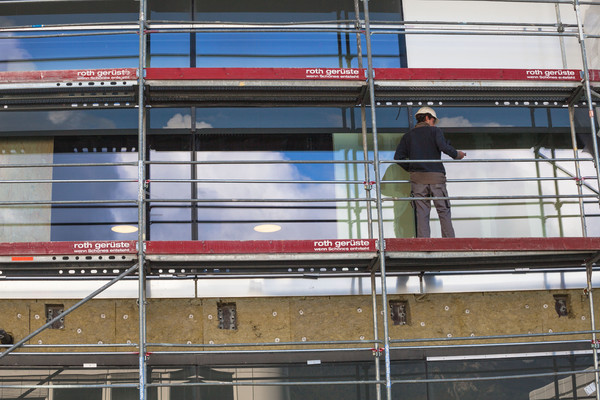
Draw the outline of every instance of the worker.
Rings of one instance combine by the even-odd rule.
[[[442,152],[454,159],[462,159],[466,156],[465,152],[454,149],[445,137],[441,129],[436,126],[438,119],[435,111],[429,107],[421,107],[415,115],[417,123],[415,127],[402,137],[394,156],[394,160],[440,160]],[[400,166],[409,172],[411,185],[411,195],[416,198],[437,197],[448,197],[446,185],[446,172],[442,162],[398,162]],[[414,200],[412,203],[416,213],[416,236],[427,238],[431,236],[430,229],[431,200]],[[455,237],[455,233],[452,225],[450,203],[448,199],[433,200],[440,220],[442,237]]]

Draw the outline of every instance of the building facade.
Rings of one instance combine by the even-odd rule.
[[[596,89],[600,82],[599,4],[594,1],[508,0],[270,1],[130,0],[0,1],[0,277],[0,302],[6,310],[0,321],[4,352],[0,355],[0,398],[70,399],[85,396],[95,399],[279,399],[348,397],[354,399],[599,398],[593,289],[600,248],[600,228]],[[414,113],[422,106],[435,107],[445,136],[468,156],[462,161],[444,159],[457,239],[442,239],[435,212],[432,217],[432,239],[416,239],[408,176],[392,159],[400,137],[415,125]]]

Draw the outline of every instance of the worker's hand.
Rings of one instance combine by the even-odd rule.
[[[465,152],[458,150],[458,154],[456,159],[460,159],[458,160],[465,158],[467,154]]]

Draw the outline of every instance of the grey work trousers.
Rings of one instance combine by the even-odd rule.
[[[431,236],[430,225],[431,199],[415,200],[413,202],[416,214],[417,237],[429,238]],[[432,200],[437,211],[440,221],[442,237],[452,238],[456,236],[452,225],[451,216],[450,203],[448,199],[442,200]],[[436,197],[448,197],[446,183],[430,184],[423,184],[411,182],[411,188],[413,197],[417,198]]]

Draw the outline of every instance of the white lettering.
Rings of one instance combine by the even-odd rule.
[[[321,241],[315,241],[314,244],[315,247],[329,247],[333,245],[332,241],[328,240],[325,240]]]
[[[130,246],[130,244],[126,242],[97,242],[94,246],[96,250],[109,249],[128,249]]]

